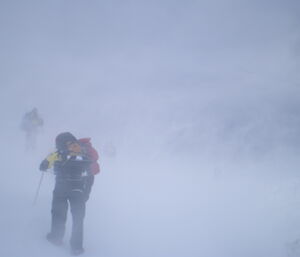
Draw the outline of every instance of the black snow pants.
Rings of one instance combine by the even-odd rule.
[[[72,249],[82,249],[83,245],[83,227],[85,212],[85,207],[86,199],[83,188],[84,184],[82,180],[57,180],[55,186],[53,193],[52,208],[51,212],[52,214],[51,231],[51,235],[58,240],[62,240],[65,233],[65,227],[67,218],[68,206],[70,203],[70,207],[72,216],[72,232],[71,236],[70,243]]]

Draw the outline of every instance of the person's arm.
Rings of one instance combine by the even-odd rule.
[[[49,154],[46,159],[44,159],[41,163],[39,168],[41,171],[45,171],[53,166],[54,162],[60,160],[60,157],[58,152],[54,152],[54,153]]]
[[[85,177],[84,193],[85,200],[87,201],[89,198],[89,197],[91,190],[92,187],[94,182],[94,175],[90,174],[89,175]]]

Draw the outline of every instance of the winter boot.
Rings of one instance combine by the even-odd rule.
[[[60,246],[63,244],[62,239],[59,239],[55,237],[50,233],[49,232],[46,236],[46,238],[49,242],[53,244],[53,245]]]
[[[76,256],[77,256],[84,253],[84,249],[82,248],[72,248],[71,251],[71,255]]]

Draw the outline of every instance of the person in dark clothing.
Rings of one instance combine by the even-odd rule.
[[[51,230],[47,235],[47,240],[56,245],[61,245],[64,236],[67,217],[68,205],[70,206],[72,217],[72,232],[70,241],[71,249],[71,253],[74,255],[78,255],[84,252],[83,243],[83,226],[86,207],[86,201],[88,200],[94,180],[94,175],[91,169],[91,167],[98,161],[90,155],[89,152],[88,146],[75,138],[75,136],[68,132],[60,133],[56,138],[56,145],[57,151],[49,155],[40,165],[40,170],[45,171],[52,167],[56,176],[56,181],[53,193],[52,206],[51,215],[52,213]]]

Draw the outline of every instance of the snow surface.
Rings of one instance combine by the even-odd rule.
[[[115,156],[107,155],[102,151],[101,134],[92,137],[101,154],[101,172],[97,177],[87,208],[85,223],[85,238],[86,256],[198,256],[204,254],[208,256],[269,256],[278,257],[285,256],[288,244],[299,238],[299,222],[300,182],[297,168],[299,160],[291,154],[285,155],[281,152],[273,152],[262,159],[256,158],[245,160],[218,157],[212,159],[211,154],[199,155],[176,152],[161,152],[162,149],[150,148],[154,151],[140,149],[137,145],[126,148],[126,143],[118,148]],[[37,167],[49,148],[47,132],[40,135],[38,148],[32,152],[25,151],[23,134],[16,128],[9,131],[2,142],[10,147],[3,151],[2,160],[3,174],[1,182],[2,201],[1,230],[1,256],[41,256],[65,256],[68,252],[68,239],[70,235],[70,215],[64,248],[56,248],[48,244],[45,237],[50,225],[51,196],[54,183],[54,175],[50,172],[45,174],[37,203],[33,206],[33,200],[41,174]]]

